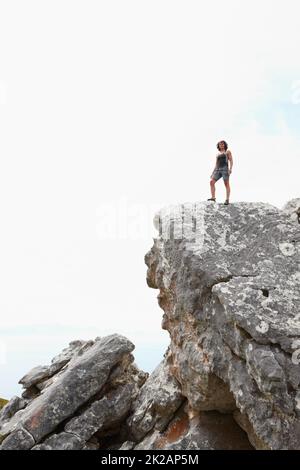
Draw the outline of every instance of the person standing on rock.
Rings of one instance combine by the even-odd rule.
[[[230,190],[229,177],[232,171],[233,162],[232,155],[230,150],[228,150],[228,144],[223,140],[217,143],[217,147],[219,151],[216,157],[216,162],[215,167],[211,176],[210,184],[211,192],[211,197],[207,200],[216,202],[215,191],[215,184],[222,176],[223,178],[226,189],[226,199],[224,203],[225,205],[229,205]]]

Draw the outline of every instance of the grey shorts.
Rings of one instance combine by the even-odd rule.
[[[223,167],[225,168],[219,168],[214,170],[212,176],[213,179],[217,181],[218,180],[222,177],[223,177],[223,180],[226,181],[230,178],[229,177],[228,167]]]

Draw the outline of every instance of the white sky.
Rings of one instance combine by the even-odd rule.
[[[157,291],[147,288],[144,256],[152,244],[152,221],[155,210],[165,205],[206,199],[209,195],[209,176],[213,168],[217,140],[226,139],[233,154],[232,200],[266,201],[281,206],[289,199],[299,196],[300,44],[300,5],[298,0],[228,1],[127,0],[33,1],[0,0],[0,217],[0,303],[1,313],[0,348],[0,395],[15,393],[15,384],[23,372],[56,354],[69,340],[117,332],[128,335],[137,345],[135,354],[141,367],[154,367],[168,344],[168,334],[160,328],[162,312],[156,302]],[[110,237],[105,236],[102,215],[109,206]],[[217,197],[222,202],[225,195],[223,183],[217,183]]]

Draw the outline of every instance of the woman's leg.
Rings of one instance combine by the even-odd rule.
[[[226,181],[225,179],[224,182],[226,189],[226,199],[229,200],[230,194],[230,188],[229,177]]]
[[[211,193],[212,198],[215,198],[215,186],[216,180],[212,178],[210,181],[210,185]]]

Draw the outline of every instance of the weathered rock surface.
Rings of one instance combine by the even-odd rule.
[[[247,436],[236,423],[231,414],[223,414],[216,411],[204,411],[191,418],[188,411],[188,403],[186,402],[175,414],[173,418],[165,429],[161,432],[155,430],[147,435],[144,440],[134,447],[135,450],[153,449],[154,450],[162,449],[167,450],[252,450],[253,448],[250,444]]]
[[[300,449],[300,199],[294,199],[280,209],[265,203],[233,203],[228,206],[207,202],[165,207],[155,215],[154,221],[158,234],[150,251],[145,255],[148,286],[159,290],[158,302],[163,311],[162,328],[169,332],[170,344],[161,362],[150,375],[137,369],[132,354],[134,345],[121,335],[112,335],[92,341],[74,341],[48,365],[35,367],[20,380],[25,388],[22,398],[14,397],[0,412],[1,449],[91,450],[104,449]]]
[[[284,205],[283,209],[286,214],[290,216],[291,220],[295,222],[296,223],[300,223],[300,198],[296,198],[289,201]]]
[[[15,415],[17,412],[25,407],[27,403],[26,400],[17,396],[15,396],[11,398],[11,399],[5,406],[0,413],[0,426],[2,425]]]
[[[224,396],[230,412],[230,401],[244,419],[236,419],[245,430],[254,446],[267,449],[300,449],[300,410],[299,398],[300,368],[299,363],[300,327],[300,226],[292,215],[298,206],[295,201],[282,210],[265,203],[235,203],[228,206],[207,202],[163,208],[155,217],[155,223],[159,233],[145,259],[148,268],[147,281],[150,287],[159,289],[158,302],[164,311],[162,327],[168,330],[171,338],[169,363],[173,374],[179,382],[191,408],[195,413],[210,409],[224,411]],[[225,395],[216,393],[219,385]],[[216,392],[212,395],[212,383]],[[238,416],[232,408],[233,416]]]
[[[141,440],[148,432],[154,429],[160,430],[164,430],[166,426],[173,416],[176,411],[182,403],[184,399],[181,393],[181,387],[177,380],[170,372],[167,362],[165,358],[155,369],[141,389],[132,407],[132,412],[127,422],[128,428],[131,432],[133,438],[137,441]]]
[[[95,434],[105,428],[114,427],[127,417],[131,404],[139,389],[146,379],[148,375],[138,370],[133,362],[134,358],[131,353],[135,346],[127,339],[119,335],[111,335],[103,338],[98,338],[94,341],[72,343],[52,364],[60,364],[60,368],[54,367],[57,372],[39,394],[27,401],[14,397],[3,409],[0,414],[0,434],[2,438],[1,450],[18,449],[79,449],[84,447]],[[46,378],[50,378],[49,366],[33,368],[21,381],[24,386],[30,388],[37,385]]]

